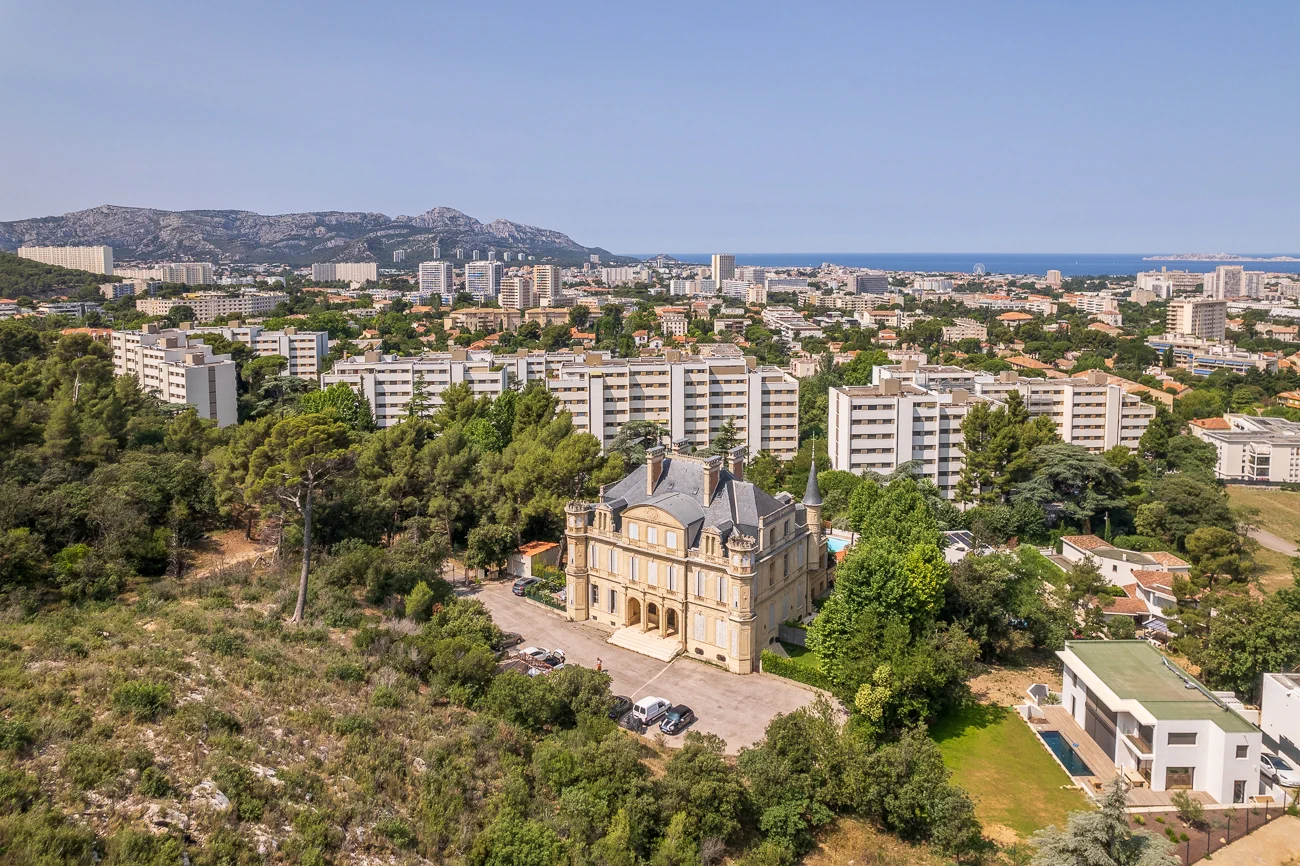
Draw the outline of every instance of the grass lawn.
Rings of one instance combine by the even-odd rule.
[[[1292,542],[1300,538],[1300,492],[1283,491],[1277,488],[1270,488],[1230,485],[1228,491],[1230,502],[1233,506],[1244,506],[1259,509],[1259,525],[1264,529]]]
[[[781,645],[785,650],[791,661],[821,673],[821,662],[819,657],[812,651],[802,646],[781,641]]]
[[[959,709],[940,719],[931,729],[931,734],[938,744],[955,782],[970,793],[975,802],[977,815],[995,839],[999,837],[997,824],[1024,838],[1050,824],[1063,825],[1068,812],[1090,808],[1089,800],[1070,781],[1026,724],[1010,708],[978,704]]]
[[[1284,554],[1261,547],[1254,554],[1256,564],[1255,575],[1259,578],[1262,588],[1269,592],[1292,584],[1291,560]]]

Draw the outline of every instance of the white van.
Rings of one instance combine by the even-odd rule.
[[[631,711],[632,717],[645,726],[652,723],[672,707],[671,702],[664,698],[649,696],[635,702]]]

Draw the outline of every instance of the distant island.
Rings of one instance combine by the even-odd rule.
[[[1285,256],[1261,257],[1222,253],[1213,254],[1197,253],[1185,253],[1181,254],[1159,255],[1142,257],[1144,261],[1214,261],[1237,262],[1293,262],[1300,261],[1299,257]]]

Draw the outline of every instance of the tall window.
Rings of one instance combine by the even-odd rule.
[[[608,570],[610,574],[617,574],[616,561],[617,554],[615,549],[611,548],[608,554]]]
[[[668,590],[674,592],[677,590],[677,574],[675,565],[671,564],[667,566]]]
[[[697,569],[695,576],[694,594],[698,597],[703,597],[704,593],[704,575],[702,571]]]
[[[705,640],[706,634],[706,624],[704,614],[700,612],[695,612],[693,621],[694,625],[694,639],[701,641]]]
[[[656,561],[649,561],[647,567],[647,581],[649,585],[657,585],[658,569]]]
[[[788,552],[783,554],[782,563],[782,571],[783,577],[788,576],[789,572],[789,556]]]
[[[716,579],[716,600],[720,602],[725,602],[725,579],[722,575],[718,575]]]
[[[657,528],[653,526],[647,526],[647,541],[652,544],[657,543]]]
[[[593,606],[599,606],[599,588],[597,584],[593,583],[590,586],[590,593],[591,597],[590,602]]]
[[[629,556],[630,572],[630,580],[634,582],[638,580],[638,573],[637,560],[635,556]]]
[[[639,539],[639,528],[637,524],[633,523],[628,523],[628,535],[630,539],[635,540]]]
[[[665,531],[665,545],[671,548],[676,548],[677,544],[677,534],[673,531]]]
[[[609,611],[610,613],[614,613],[616,609],[616,605],[617,595],[615,589],[611,589],[608,591]]]
[[[724,619],[718,619],[715,623],[715,630],[714,641],[715,645],[721,648],[726,648],[727,625]]]

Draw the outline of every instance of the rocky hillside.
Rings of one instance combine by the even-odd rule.
[[[350,212],[321,212],[269,215],[237,210],[172,211],[107,205],[57,216],[0,223],[0,249],[13,250],[24,244],[52,245],[111,244],[116,259],[186,259],[252,263],[279,262],[297,265],[330,261],[391,261],[393,250],[406,249],[408,264],[433,257],[433,246],[440,246],[444,257],[457,247],[470,251],[526,252],[541,259],[573,264],[595,254],[608,261],[626,261],[599,248],[581,246],[563,233],[499,219],[485,224],[453,208],[437,207],[416,216],[391,217],[378,213]]]

